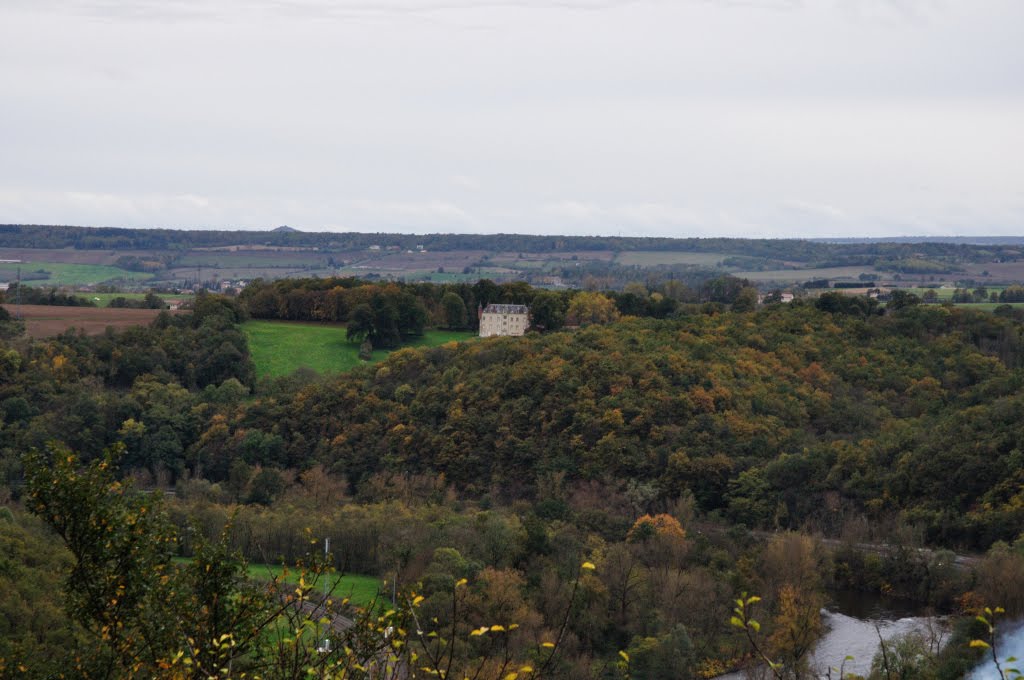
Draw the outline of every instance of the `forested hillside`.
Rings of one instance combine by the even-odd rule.
[[[234,434],[262,432],[281,441],[280,458],[251,462],[296,465],[306,456],[348,476],[354,485],[376,472],[391,470],[442,472],[463,489],[507,498],[534,497],[544,476],[560,472],[575,480],[628,481],[655,497],[673,498],[692,490],[702,511],[715,511],[752,527],[799,527],[809,523],[833,531],[848,513],[866,512],[876,517],[903,511],[927,524],[932,541],[983,547],[997,538],[1015,538],[1020,522],[1018,478],[1021,432],[1017,424],[1024,401],[1019,395],[1021,348],[1018,326],[1009,321],[941,308],[912,308],[892,316],[860,318],[823,313],[810,306],[777,307],[755,314],[689,315],[673,321],[631,321],[569,333],[482,342],[419,351],[403,350],[379,367],[303,388],[290,399],[258,399],[241,407],[224,425]],[[229,440],[199,449],[204,460],[227,460],[238,454]]]
[[[161,626],[162,591],[173,589],[184,621],[209,597],[255,598],[260,616],[272,617],[276,595],[256,595],[245,587],[243,557],[260,562],[308,559],[309,537],[332,536],[334,567],[398,581],[449,634],[468,638],[479,626],[515,623],[522,630],[507,639],[509,657],[540,665],[549,654],[537,641],[559,639],[559,663],[547,664],[546,677],[706,677],[751,659],[747,639],[727,626],[732,599],[744,592],[760,593],[768,652],[797,669],[822,626],[818,615],[828,586],[895,593],[946,609],[996,602],[1024,612],[1021,554],[1024,344],[1014,310],[983,314],[898,297],[884,311],[873,301],[828,293],[813,303],[751,305],[739,295],[732,305],[677,303],[667,318],[606,317],[581,328],[396,351],[381,363],[324,378],[307,373],[257,383],[240,323],[246,306],[226,297],[199,295],[192,314],[163,315],[151,326],[92,337],[70,333],[44,341],[7,339],[0,354],[0,464],[9,511],[0,532],[17,550],[0,568],[1,611],[11,618],[32,607],[52,622],[66,598],[76,607],[71,621],[2,632],[0,659],[15,659],[40,678],[64,666],[72,654],[90,664],[169,664],[180,643]],[[804,536],[784,534],[761,546],[748,529],[792,530],[899,543],[885,556],[864,556],[851,546],[830,555]],[[915,551],[914,532],[936,547],[994,549],[975,576],[950,568],[948,553]],[[150,661],[137,661],[141,642],[112,642],[99,635],[96,620],[153,636]],[[274,638],[260,634],[238,649],[239,663],[275,664]],[[78,566],[63,595],[25,583],[68,566]],[[171,558],[218,555],[215,582]],[[456,668],[489,661],[486,645],[459,644]],[[69,542],[71,557],[24,512],[23,502]],[[946,678],[959,677],[974,651],[953,646]],[[118,582],[132,589],[135,606],[109,611],[102,597],[120,599]],[[131,488],[176,490],[169,503]],[[464,600],[451,589],[467,578]]]
[[[831,314],[811,305],[770,306],[755,313],[705,313],[691,306],[668,320],[630,320],[565,332],[398,351],[382,364],[321,381],[267,383],[246,398],[254,384],[243,337],[232,325],[242,312],[207,295],[191,322],[167,317],[153,327],[96,338],[71,336],[7,351],[6,380],[0,391],[5,458],[11,466],[20,452],[56,437],[89,457],[118,440],[129,444],[125,466],[176,478],[186,473],[224,482],[238,461],[268,469],[304,469],[317,463],[347,478],[354,491],[376,472],[440,473],[470,496],[543,499],[543,480],[558,473],[569,480],[632,485],[651,498],[669,500],[692,491],[700,509],[752,527],[813,527],[835,533],[846,518],[861,512],[875,518],[901,515],[926,525],[930,542],[983,549],[994,540],[1015,538],[1020,522],[1021,356],[1020,326],[1011,319],[941,307],[912,306],[880,316],[855,306]]]

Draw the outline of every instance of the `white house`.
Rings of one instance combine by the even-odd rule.
[[[529,308],[525,305],[503,304],[489,304],[486,308],[479,312],[479,337],[504,336],[522,336],[530,326]]]

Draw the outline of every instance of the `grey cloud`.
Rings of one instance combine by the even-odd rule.
[[[415,230],[764,235],[1020,232],[1024,225],[1024,84],[1023,5],[1017,0],[515,0],[158,0],[6,0],[0,3],[0,149],[0,221],[258,228],[282,223],[308,229]]]

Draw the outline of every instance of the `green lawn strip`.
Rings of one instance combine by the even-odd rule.
[[[1024,302],[1015,302],[1011,303],[1001,302],[986,302],[984,303],[955,303],[955,306],[981,311],[994,311],[998,306],[1008,305],[1012,307],[1024,307]]]
[[[378,598],[378,594],[382,586],[381,580],[371,576],[355,574],[347,574],[339,575],[333,574],[327,576],[317,584],[317,590],[323,592],[325,588],[331,591],[333,599],[349,598],[352,603],[359,606],[368,606]],[[259,564],[248,564],[248,574],[253,580],[268,581],[282,574],[284,570],[281,565]],[[298,583],[300,574],[296,569],[290,568],[284,578],[287,583]]]
[[[339,324],[316,324],[270,321],[249,321],[241,326],[248,336],[250,351],[259,376],[280,377],[291,373],[300,367],[307,367],[319,373],[344,372],[364,363],[358,356],[359,349],[357,344],[348,342],[345,337],[345,327]],[[467,340],[475,335],[469,332],[443,331],[432,330],[425,332],[424,336],[415,340],[409,346],[437,346],[447,342]],[[374,350],[371,363],[383,360],[388,354],[388,350]]]
[[[86,298],[94,302],[101,307],[108,307],[110,303],[113,299],[121,297],[131,300],[140,300],[145,298],[147,293],[129,292],[124,293],[75,293],[78,295]],[[192,299],[192,294],[186,293],[177,294],[169,293],[157,293],[156,295],[164,300],[180,300],[187,301]]]
[[[879,272],[870,266],[846,266],[842,267],[754,271],[744,271],[734,272],[732,275],[738,278],[744,278],[754,281],[800,282],[815,279],[839,279],[849,281],[857,281],[861,274],[867,274],[871,276],[873,281],[885,277],[885,273]]]
[[[336,601],[348,597],[353,604],[359,606],[369,606],[377,599],[382,586],[381,580],[373,576],[357,574],[329,574],[316,585],[316,591],[323,592],[325,586],[329,591],[333,585],[332,596]],[[298,584],[301,571],[291,566],[285,575],[283,565],[276,565],[260,563],[248,563],[247,574],[253,581],[269,581],[284,574],[283,581]],[[177,564],[188,564],[192,558],[176,557],[172,561]]]
[[[951,287],[932,288],[926,287],[911,287],[902,289],[922,297],[927,290],[934,290],[940,301],[944,301],[951,300],[956,289],[957,288]],[[995,292],[999,293],[1007,287],[1003,286],[983,286],[988,293]],[[973,286],[965,289],[973,292],[979,286]],[[974,303],[963,303],[966,304],[976,304]]]
[[[50,276],[46,279],[30,280],[23,280],[25,285],[40,286],[46,287],[51,286],[91,285],[117,279],[132,281],[144,281],[153,277],[153,273],[143,272],[134,272],[107,265],[97,265],[43,262],[26,262],[21,265],[23,277],[27,274],[41,270],[48,272]]]

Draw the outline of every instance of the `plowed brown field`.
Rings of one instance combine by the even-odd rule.
[[[21,315],[26,325],[26,333],[33,338],[42,338],[57,335],[73,327],[91,335],[103,333],[108,326],[119,329],[152,323],[161,310],[141,309],[73,307],[34,305],[15,305],[7,304],[2,306],[13,316]]]

